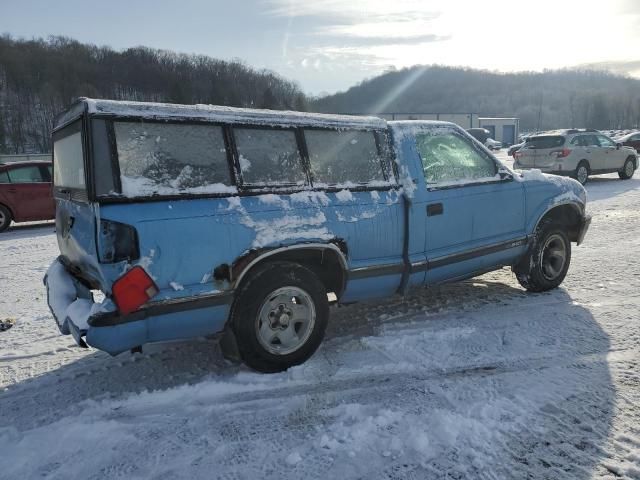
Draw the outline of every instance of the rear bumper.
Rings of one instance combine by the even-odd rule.
[[[89,328],[88,320],[90,316],[100,311],[115,310],[115,306],[108,301],[103,303],[96,303],[90,290],[82,283],[69,273],[60,259],[56,259],[49,268],[44,278],[44,282],[47,293],[47,303],[61,333],[66,335],[71,334],[79,345],[86,348],[88,346],[83,339]]]
[[[152,302],[127,315],[120,314],[111,300],[107,298],[102,303],[95,302],[89,289],[68,272],[60,260],[56,260],[49,268],[44,279],[49,307],[62,334],[71,334],[78,345],[85,348],[89,345],[114,355],[150,342],[157,342],[196,337],[213,334],[223,330],[229,313],[232,294],[228,292]]]

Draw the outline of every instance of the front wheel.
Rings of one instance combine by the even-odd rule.
[[[304,266],[291,262],[273,262],[260,267],[240,289],[233,306],[231,318],[231,327],[235,335],[239,354],[245,364],[258,371],[268,373],[283,371],[290,367],[304,362],[314,353],[322,341],[329,317],[329,306],[325,287],[316,274]]]
[[[632,178],[634,174],[635,170],[635,163],[633,159],[629,158],[625,161],[622,171],[618,172],[619,178],[623,180],[626,180]]]
[[[9,228],[10,225],[12,220],[11,212],[5,207],[2,205],[0,205],[0,232],[2,232]]]
[[[563,227],[553,223],[544,223],[537,230],[532,247],[529,252],[513,270],[522,287],[531,292],[540,292],[557,288],[563,281],[569,268],[571,257],[571,244]]]

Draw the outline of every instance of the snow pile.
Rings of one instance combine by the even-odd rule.
[[[350,190],[344,189],[339,191],[335,194],[337,199],[342,202],[347,202],[354,201],[354,198]]]
[[[295,193],[288,195],[292,202],[296,203],[309,204],[316,204],[326,206],[330,204],[330,200],[326,193],[322,191],[303,191]]]
[[[239,162],[241,170],[243,173],[249,171],[251,167],[251,163],[250,160],[245,157],[241,154],[239,156]]]
[[[252,247],[258,248],[276,244],[286,241],[297,240],[329,240],[333,238],[327,227],[321,226],[327,222],[326,216],[322,212],[318,212],[315,216],[308,217],[287,215],[281,218],[266,220],[254,220],[248,216],[241,217],[241,223],[255,231],[256,236],[252,243]]]
[[[88,318],[97,313],[114,310],[113,306],[109,300],[99,303],[94,303],[88,291],[86,291],[87,298],[78,298],[78,291],[72,278],[60,262],[57,260],[51,264],[46,274],[48,289],[48,300],[57,322],[62,327],[67,320],[70,320],[78,329],[86,331],[89,327],[87,322]]]
[[[122,189],[122,195],[128,198],[132,198],[159,195],[201,194],[237,194],[237,188],[234,186],[229,186],[219,183],[206,185],[195,187],[179,188],[169,185],[160,185],[148,178],[142,177],[132,177],[121,175]]]
[[[408,198],[413,198],[415,190],[416,190],[417,186],[412,177],[407,166],[405,165],[399,165],[400,171],[400,184],[402,185],[403,191]]]
[[[548,179],[548,175],[546,175],[539,169],[530,169],[526,170],[519,171],[520,177],[517,176],[513,177],[517,180],[526,181],[545,181]]]
[[[107,100],[82,98],[82,102],[86,103],[90,114],[94,113],[155,119],[170,119],[174,118],[189,119],[205,119],[212,122],[264,125],[273,126],[304,126],[342,128],[359,128],[386,129],[387,125],[386,121],[380,118],[368,116],[356,116],[312,113],[292,111],[279,111],[260,109],[239,108],[210,105],[187,105],[160,103]],[[73,115],[78,113],[83,109],[76,107],[72,107]],[[62,118],[68,119],[70,115],[68,114],[56,119],[59,125]]]

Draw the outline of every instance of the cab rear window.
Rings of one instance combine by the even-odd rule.
[[[561,136],[539,136],[537,137],[530,137],[526,143],[526,147],[532,149],[542,149],[555,148],[563,146],[565,142],[565,137]]]
[[[315,183],[338,184],[351,182],[356,183],[366,183],[386,180],[385,179],[381,158],[378,151],[374,131],[352,131],[318,130],[308,129],[304,132],[308,151],[312,176]]]
[[[86,189],[82,140],[79,123],[67,128],[54,137],[53,155],[54,169],[54,187],[74,189]]]
[[[230,173],[227,161],[227,155],[222,128],[214,125],[173,124],[138,122],[115,122],[114,127],[120,173],[122,194],[128,197],[190,193],[221,193],[230,190]]]

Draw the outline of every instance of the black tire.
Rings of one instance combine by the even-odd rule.
[[[245,364],[255,370],[265,373],[274,373],[305,362],[316,351],[323,339],[329,316],[329,305],[325,286],[313,271],[297,263],[281,261],[268,263],[262,266],[243,283],[238,292],[232,308],[230,326],[234,333],[239,355]],[[270,307],[267,304],[271,295],[278,298],[275,294],[278,290],[292,288],[306,295],[306,303],[312,303],[315,311],[315,319],[307,324],[299,346],[289,353],[274,353],[265,347],[261,338],[261,330],[265,322],[260,317],[261,309]],[[275,330],[271,325],[265,325],[273,332],[289,330],[290,326],[282,327],[279,318],[273,321],[277,324]],[[280,339],[276,338],[270,347],[277,350]],[[292,321],[291,326],[296,332],[296,339],[298,339],[296,323]],[[285,314],[287,326],[289,324],[289,315]],[[283,310],[277,310],[275,315],[281,314]],[[272,318],[273,310],[268,317]]]
[[[541,292],[557,288],[563,281],[566,276],[571,260],[571,244],[564,228],[556,223],[543,221],[537,230],[530,250],[513,270],[519,283],[527,290],[533,292]],[[560,266],[558,262],[558,255],[552,252],[556,251],[553,247],[560,247],[561,243],[564,250],[564,263]]]
[[[582,159],[577,166],[572,176],[576,180],[583,185],[587,183],[590,173],[590,167],[588,162]],[[582,168],[586,169],[586,177],[582,172]]]
[[[635,172],[635,162],[633,158],[628,158],[625,162],[625,163],[622,170],[618,172],[619,178],[623,180],[626,180],[632,178]]]
[[[10,211],[9,210],[9,209],[2,205],[0,205],[0,233],[8,229],[10,225],[12,220],[12,216]]]

